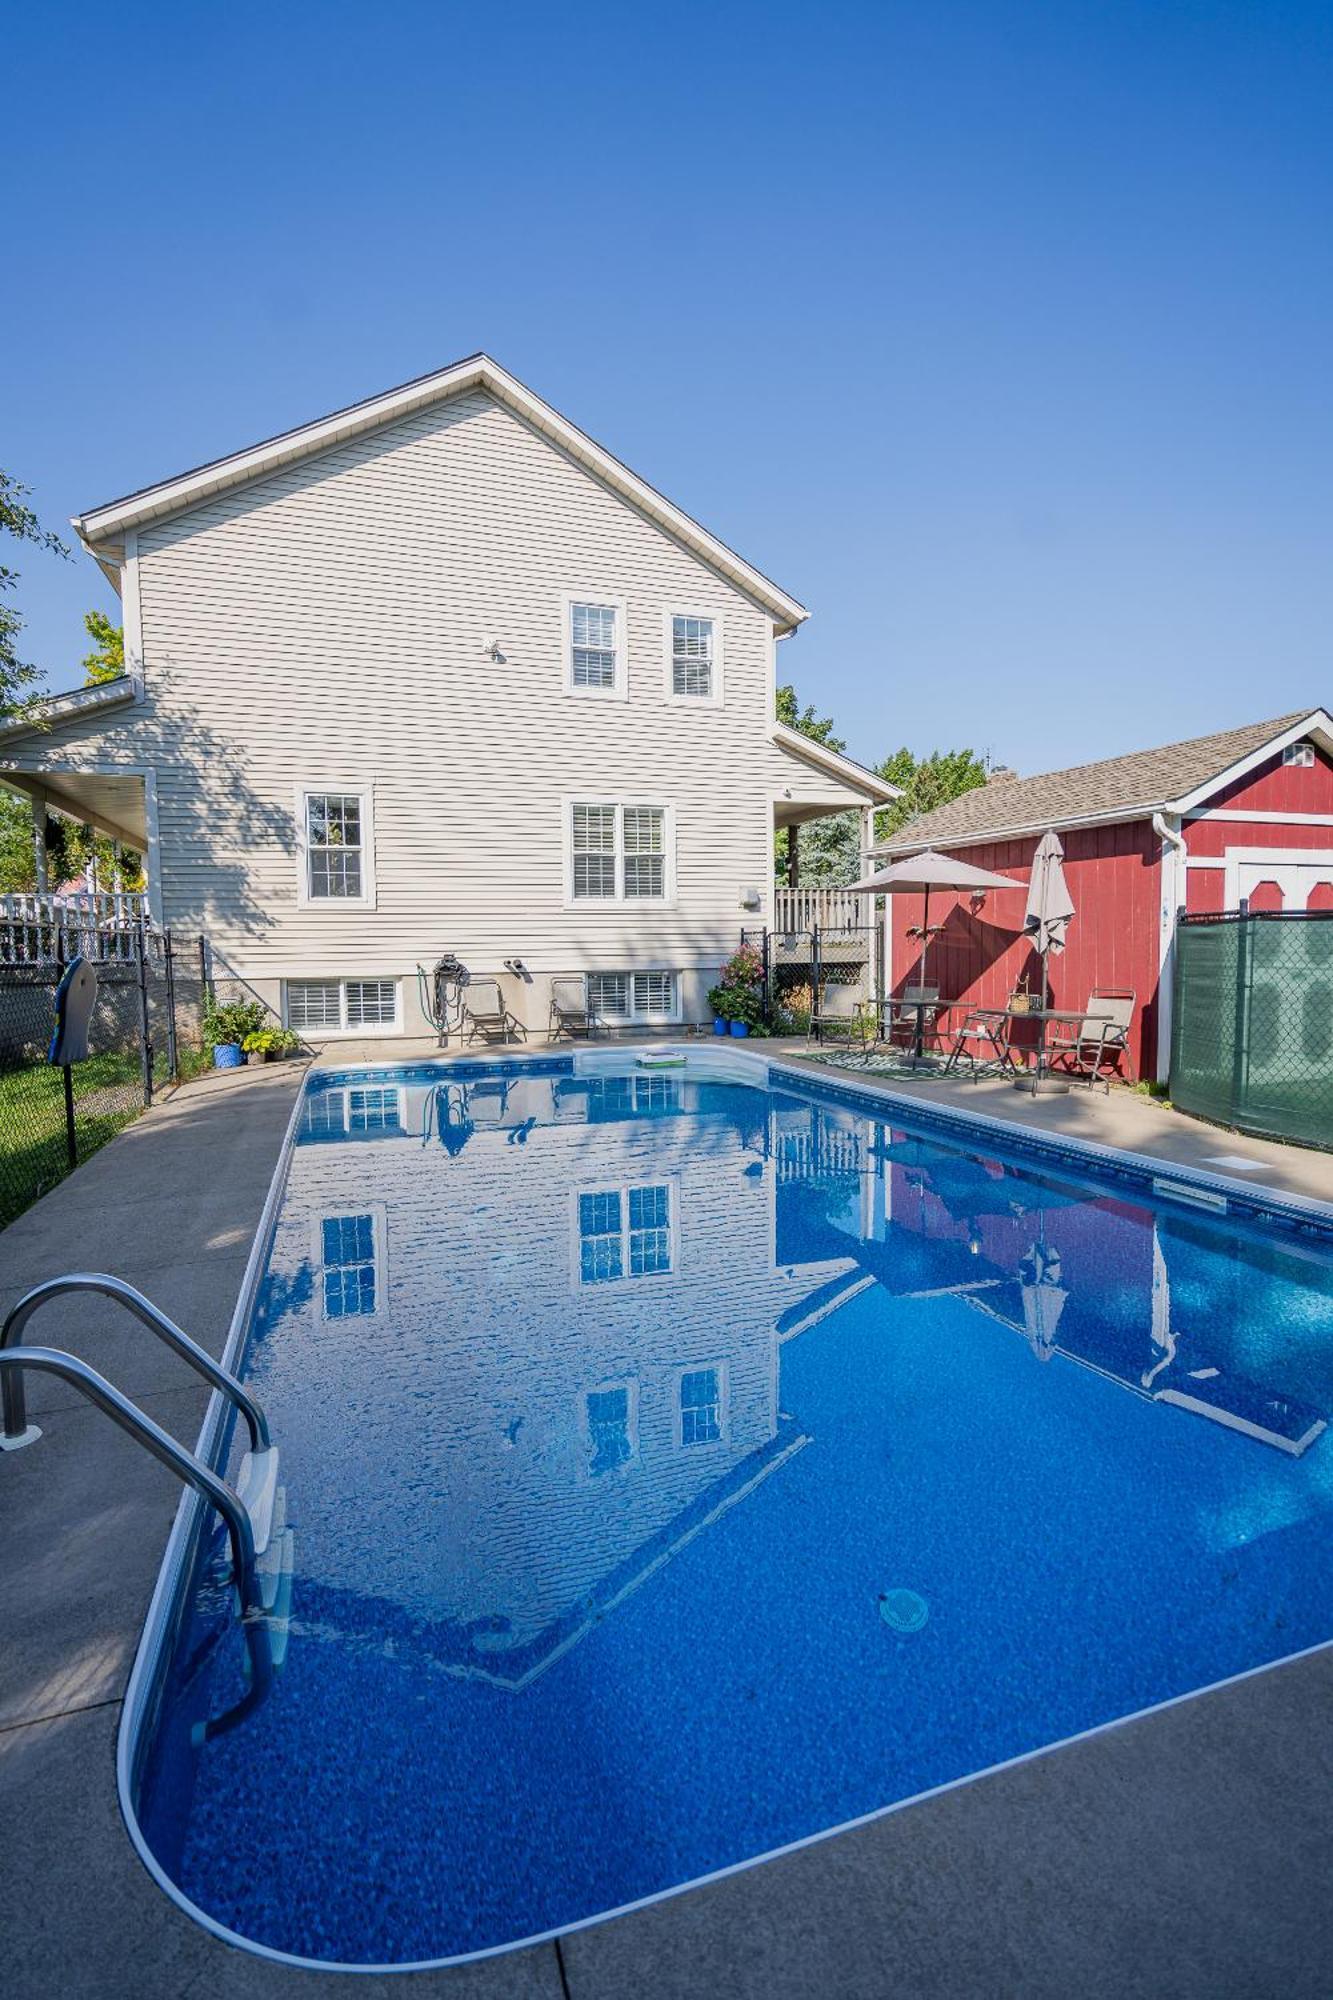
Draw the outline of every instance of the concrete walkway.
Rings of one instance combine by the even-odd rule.
[[[36,1448],[0,1459],[0,1530],[4,1537],[0,1678],[0,1917],[6,1996],[72,1996],[449,1995],[461,2000],[670,2000],[880,2000],[880,1996],[1239,1996],[1328,1994],[1333,1938],[1333,1652],[1296,1662],[982,1780],[760,1868],[550,1945],[450,1973],[359,1979],[289,1971],[223,1946],[179,1914],[144,1872],[119,1821],[113,1754],[121,1697],[179,1492],[173,1479],[59,1383],[33,1380],[29,1407],[45,1433]],[[215,1353],[220,1350],[301,1071],[285,1066],[201,1080],[152,1110],[0,1236],[0,1309],[32,1283],[75,1267],[110,1269],[140,1286]],[[51,1307],[33,1335],[83,1354],[183,1438],[193,1441],[205,1398],[179,1362],[103,1304]],[[1237,1153],[1259,1144],[1192,1127],[1140,1099],[1026,1099],[959,1084],[963,1104],[1076,1119],[1084,1133],[1153,1151],[1147,1141]],[[1274,1146],[1273,1186],[1331,1193],[1329,1161]],[[357,1059],[344,1043],[327,1060]]]

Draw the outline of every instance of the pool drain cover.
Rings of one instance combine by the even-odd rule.
[[[914,1634],[923,1629],[929,1619],[929,1607],[925,1598],[910,1588],[896,1588],[880,1593],[879,1606],[881,1618],[892,1630],[904,1634]]]

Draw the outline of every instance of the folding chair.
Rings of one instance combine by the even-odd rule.
[[[588,1008],[585,980],[581,977],[554,977],[551,982],[549,1031],[552,1041],[564,1034],[586,1036],[591,1039],[596,1029],[596,1023]]]
[[[954,1034],[944,1072],[951,1075],[962,1061],[967,1063],[974,1083],[983,1074],[1016,1074],[1016,1065],[1008,1045],[1008,1018],[1005,1009],[973,1007],[965,1012]]]
[[[1074,1073],[1085,1076],[1090,1088],[1098,1081],[1106,1064],[1123,1069],[1127,1081],[1135,1081],[1130,1050],[1130,1031],[1137,996],[1132,990],[1093,988],[1083,1018],[1075,1023],[1055,1023],[1046,1045],[1047,1066],[1054,1067],[1057,1063]],[[1109,1095],[1110,1075],[1104,1080]]]
[[[840,1029],[849,1045],[854,1036],[865,1047],[867,1039],[867,1019],[858,985],[851,983],[825,982],[820,985],[813,998],[807,1040],[837,1039]]]
[[[516,1032],[524,1034],[521,1025],[505,1005],[498,980],[494,979],[470,980],[462,990],[462,1014],[468,1044],[477,1039],[508,1042]]]

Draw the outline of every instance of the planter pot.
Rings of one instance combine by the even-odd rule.
[[[239,1045],[227,1043],[216,1045],[213,1055],[213,1064],[216,1069],[227,1069],[242,1066],[243,1056]]]
[[[263,1064],[269,1060],[269,1051],[249,1051],[245,1053],[245,1058],[248,1065]]]
[[[721,1017],[716,1017],[713,1023],[713,1031],[716,1036],[725,1036],[729,1030],[729,1023]]]
[[[749,1033],[748,1024],[740,1019],[730,1023],[730,1032],[733,1037],[746,1037]]]

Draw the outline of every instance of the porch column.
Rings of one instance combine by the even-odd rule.
[[[788,853],[787,876],[788,886],[794,888],[799,886],[799,827],[793,823],[788,827]]]
[[[45,792],[35,789],[30,796],[33,848],[35,868],[35,885],[38,893],[46,893],[49,888],[49,876],[46,831],[47,805]]]

